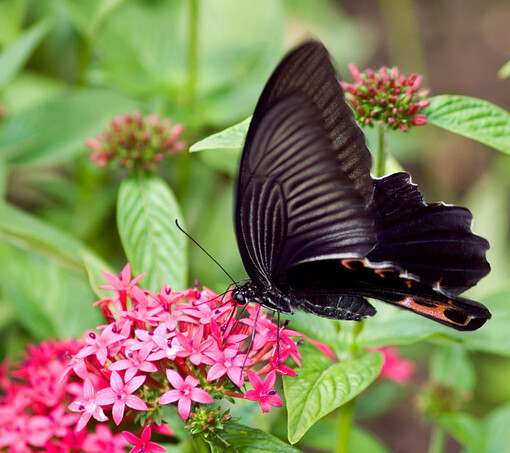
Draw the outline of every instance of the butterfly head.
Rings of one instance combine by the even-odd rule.
[[[243,305],[249,302],[258,304],[268,309],[285,313],[293,313],[292,306],[293,301],[291,296],[282,293],[275,289],[262,289],[255,285],[252,281],[249,281],[243,285],[236,286],[232,293],[232,299],[238,304]]]

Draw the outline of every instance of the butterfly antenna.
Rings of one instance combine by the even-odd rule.
[[[212,257],[212,255],[205,250],[201,245],[182,228],[179,224],[177,219],[175,219],[176,226],[177,226],[179,230],[183,233],[196,245],[222,270],[231,280],[233,284],[233,285],[237,287],[237,283],[235,281],[232,277],[216,259]]]

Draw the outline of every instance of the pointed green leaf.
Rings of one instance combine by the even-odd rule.
[[[478,141],[506,153],[510,153],[510,113],[499,107],[486,101],[470,97],[454,95],[441,95],[430,98],[430,104],[426,112],[429,122],[444,129]]]
[[[5,48],[0,54],[0,89],[4,87],[21,69],[34,50],[49,30],[51,24],[45,20],[34,25],[29,29],[17,40]]]
[[[246,426],[236,423],[227,423],[223,430],[219,430],[214,438],[210,441],[214,451],[226,453],[298,453],[300,451],[277,438],[258,429]]]
[[[510,77],[510,60],[499,70],[498,75],[502,79]]]
[[[152,174],[141,172],[135,172],[132,176],[123,181],[119,190],[117,212],[118,230],[128,259],[132,266],[133,270],[136,274],[146,273],[142,284],[153,291],[159,291],[164,284],[168,284],[174,289],[184,289],[187,281],[187,261],[186,236],[178,230],[174,220],[179,219],[180,225],[184,227],[179,207],[171,190],[166,182]]]
[[[304,357],[302,368],[297,370],[298,377],[283,378],[288,414],[288,434],[290,443],[296,443],[316,421],[356,396],[371,384],[378,377],[382,364],[382,355],[378,353],[365,353],[353,359],[349,359],[334,363],[310,345],[305,344],[301,349]]]
[[[251,117],[249,117],[244,120],[224,130],[209,136],[192,145],[189,150],[191,152],[220,149],[234,149],[240,151],[243,146],[246,135],[251,121]]]
[[[251,119],[251,116],[243,121],[222,131],[207,137],[191,146],[189,152],[206,151],[200,154],[200,157],[203,162],[210,167],[233,176],[236,174],[240,155]]]

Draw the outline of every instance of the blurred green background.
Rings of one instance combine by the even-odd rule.
[[[139,110],[162,115],[185,125],[185,139],[189,145],[248,117],[267,78],[286,50],[310,37],[320,38],[330,51],[342,77],[349,81],[348,62],[361,68],[397,65],[403,73],[421,72],[432,94],[460,94],[486,99],[508,110],[510,106],[509,80],[497,75],[507,60],[510,43],[510,3],[505,0],[430,0],[423,2],[408,0],[313,0],[0,0],[0,188],[3,200],[0,209],[0,356],[19,355],[25,343],[51,337],[81,336],[83,330],[100,323],[91,305],[97,298],[89,281],[99,284],[97,269],[120,271],[126,261],[118,235],[115,218],[118,187],[125,174],[98,169],[88,159],[84,140],[103,130],[115,115]],[[395,132],[388,137],[388,150],[412,175],[429,201],[441,200],[470,207],[475,217],[474,231],[490,240],[492,272],[469,295],[482,301],[495,292],[504,301],[509,293],[509,233],[510,157],[472,141],[428,125],[404,134]],[[188,230],[236,279],[245,277],[232,228],[232,184],[236,169],[228,150],[181,154],[167,160],[157,173],[166,179],[177,196]],[[436,344],[424,342],[403,348],[403,354],[420,365],[410,388],[390,387],[374,388],[359,409],[369,428],[395,452],[422,451],[412,446],[427,444],[430,428],[410,407],[428,377],[428,361]],[[510,362],[505,354],[477,354],[473,357],[478,380],[470,410],[480,417],[510,399]],[[189,245],[189,285],[196,278],[216,291],[223,292],[230,281],[197,247]],[[371,130],[367,130],[369,145],[376,140]],[[447,451],[461,451],[453,440]]]

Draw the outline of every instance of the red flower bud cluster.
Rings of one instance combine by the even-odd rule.
[[[419,90],[423,77],[415,73],[406,78],[396,67],[390,68],[382,67],[376,71],[369,69],[361,73],[355,65],[350,65],[349,68],[354,79],[354,83],[340,82],[346,93],[346,97],[352,106],[357,119],[361,124],[371,126],[376,122],[381,122],[385,124],[391,129],[397,129],[404,131],[414,125],[424,125],[427,121],[425,114],[419,112],[431,103],[426,99],[430,90]]]
[[[95,138],[89,138],[84,142],[92,151],[89,155],[90,159],[96,163],[98,167],[104,167],[111,162],[115,162],[122,167],[131,168],[135,167],[148,168],[153,168],[166,157],[182,151],[186,148],[185,143],[178,141],[185,127],[181,123],[173,126],[169,118],[162,119],[156,114],[144,116],[139,112],[129,115],[120,115],[112,120],[107,130],[98,134]]]

